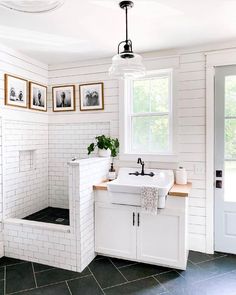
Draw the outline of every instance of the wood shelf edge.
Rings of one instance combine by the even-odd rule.
[[[188,197],[190,192],[192,188],[192,184],[193,183],[189,182],[185,185],[174,184],[172,188],[170,189],[169,194],[171,196],[184,197]]]
[[[107,189],[107,182],[109,182],[109,180],[104,180],[100,183],[95,185],[93,185],[93,190],[102,190],[106,191]]]

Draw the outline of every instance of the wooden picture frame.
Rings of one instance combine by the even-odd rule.
[[[5,105],[23,108],[27,108],[28,106],[28,80],[24,79],[20,77],[9,74],[5,74],[4,77],[4,101]]]
[[[91,111],[104,110],[104,83],[102,82],[97,82],[99,83],[80,84],[79,87],[80,111]]]
[[[29,81],[29,105],[30,109],[40,111],[47,112],[47,86],[34,82]]]
[[[52,87],[52,100],[53,112],[58,112],[75,111],[76,107],[75,92],[75,85],[66,85],[62,86],[58,86]]]

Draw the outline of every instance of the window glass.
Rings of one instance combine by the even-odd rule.
[[[169,152],[171,151],[171,142],[170,138],[171,132],[171,100],[171,72],[169,71],[158,75],[132,81],[127,86],[131,88],[130,95],[131,109],[129,114],[130,122],[128,125],[131,130],[129,130],[130,138],[127,138],[128,144],[131,153],[156,153],[154,154]]]

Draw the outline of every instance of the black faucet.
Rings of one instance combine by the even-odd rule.
[[[144,160],[143,162],[141,158],[138,158],[137,163],[137,164],[141,164],[142,168],[141,173],[141,175],[145,175],[144,170],[144,164],[145,166]]]
[[[141,171],[141,173],[137,171],[133,173],[129,173],[129,175],[131,175],[140,176],[138,175],[145,176],[145,175],[148,176],[153,177],[155,174],[153,172],[147,173],[144,172],[144,167],[145,165],[144,160],[143,162],[141,158],[138,158],[137,164],[141,164],[142,168]]]

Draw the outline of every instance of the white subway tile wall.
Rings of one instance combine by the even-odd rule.
[[[38,211],[48,206],[48,124],[25,122],[21,121],[5,120],[4,123],[3,160],[4,198],[4,218],[12,218],[14,217],[21,218]],[[32,163],[34,159],[34,164]]]
[[[74,157],[80,159],[87,158],[87,146],[94,141],[96,136],[101,134],[110,135],[110,122],[100,122],[88,123],[82,122],[80,123],[56,124],[49,124],[49,203],[51,207],[69,208],[68,189],[68,167],[67,163]]]
[[[80,267],[80,271],[82,270],[92,261],[95,256],[94,245],[94,199],[93,184],[100,182],[107,177],[107,173],[109,166],[110,162],[110,158],[94,158],[90,159],[79,160],[78,163],[71,163],[69,172],[70,176],[70,202],[75,209],[71,210],[73,215],[72,218],[74,223],[72,223],[74,226],[77,239],[77,259],[78,267]]]
[[[39,226],[31,225],[30,222],[23,224],[21,224],[15,220],[8,219],[4,225],[4,234],[5,256],[26,260],[53,266],[70,270],[77,271],[77,264],[76,243],[75,234],[65,231],[65,226],[58,225],[63,229],[56,229],[49,225],[43,225]]]
[[[22,221],[10,218],[5,220],[4,227],[4,241],[5,255],[9,257],[19,258],[28,261],[32,261],[52,266],[80,272],[91,262],[95,255],[94,248],[94,201],[93,184],[101,182],[106,176],[110,161],[108,158],[92,158],[90,159],[80,160],[72,163],[69,168],[70,190],[69,188],[70,208],[70,226],[65,226],[52,224],[40,223],[29,221]]]

